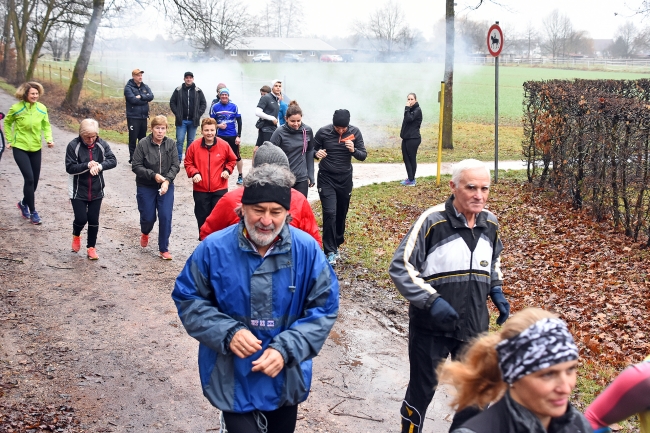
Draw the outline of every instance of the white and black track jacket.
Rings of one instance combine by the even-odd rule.
[[[445,203],[428,209],[421,215],[401,242],[395,253],[389,269],[389,273],[398,290],[410,303],[409,313],[411,324],[435,335],[467,341],[479,334],[488,330],[489,316],[486,303],[491,287],[502,285],[502,274],[500,268],[500,256],[503,246],[499,238],[497,217],[486,209],[477,215],[475,228],[470,229],[462,216],[458,215],[452,203],[454,198],[453,194]],[[457,312],[460,318],[452,323],[444,324],[436,323],[430,315],[430,306],[441,295]]]

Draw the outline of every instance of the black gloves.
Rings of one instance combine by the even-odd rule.
[[[501,286],[492,287],[489,294],[492,301],[497,308],[499,310],[500,314],[496,321],[497,325],[502,325],[508,319],[510,311],[510,306],[503,293]]]
[[[445,324],[453,321],[459,319],[458,313],[455,310],[448,302],[441,297],[438,297],[433,303],[430,308],[430,313],[434,320],[441,324]]]

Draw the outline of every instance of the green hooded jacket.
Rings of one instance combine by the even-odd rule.
[[[24,101],[20,101],[12,106],[4,120],[4,128],[10,145],[28,152],[36,152],[42,148],[42,140],[41,136],[44,132],[46,142],[53,142],[52,131],[46,107],[42,103],[38,102],[31,104]]]

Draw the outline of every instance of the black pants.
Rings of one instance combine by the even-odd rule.
[[[233,151],[233,152],[237,158],[237,161],[241,161],[240,150],[240,146],[236,144],[236,140],[237,136],[218,136],[218,138],[220,138],[227,142],[230,146]]]
[[[406,167],[407,175],[408,179],[412,182],[415,178],[415,174],[417,169],[417,161],[416,157],[418,148],[421,143],[421,137],[416,139],[407,139],[402,141],[402,150],[403,160]]]
[[[31,213],[35,212],[35,198],[34,198],[40,176],[41,164],[41,150],[34,152],[30,152],[14,147],[13,150],[13,155],[15,160],[24,179],[23,196],[22,201],[23,205],[27,205]]]
[[[99,216],[102,200],[101,198],[92,201],[88,201],[77,199],[70,199],[74,213],[73,230],[73,236],[80,236],[81,232],[88,222],[88,231],[87,248],[95,247],[96,243],[99,225]]]
[[[295,429],[298,405],[293,406],[287,406],[281,407],[273,411],[260,411],[244,413],[223,412],[224,420],[229,433],[259,433],[261,431],[255,418],[262,414],[266,419],[268,428],[267,433],[293,433]]]
[[[291,187],[296,190],[302,194],[307,198],[308,194],[309,185],[309,181],[308,179],[300,182],[297,182]]]
[[[438,382],[436,370],[440,363],[446,360],[450,353],[454,360],[458,358],[466,342],[450,338],[434,336],[410,324],[408,346],[410,366],[410,379],[400,412],[402,419],[402,433],[409,433],[412,423],[414,427],[412,431],[416,433],[421,432],[427,409],[435,393]]]
[[[323,241],[324,253],[327,254],[337,251],[339,246],[344,243],[345,225],[353,186],[352,173],[351,169],[349,173],[343,174],[339,173],[331,174],[319,169],[317,181],[318,189],[322,207],[323,219]]]
[[[194,202],[195,202],[194,211],[197,221],[199,230],[218,202],[228,191],[228,188],[213,192],[193,192]]]
[[[274,131],[268,132],[263,132],[260,128],[258,131],[258,136],[256,144],[257,147],[261,146],[266,141],[270,141]]]
[[[129,163],[131,163],[137,144],[140,140],[146,136],[147,132],[147,119],[127,118],[127,125],[129,132]]]

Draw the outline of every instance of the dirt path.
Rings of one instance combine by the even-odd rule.
[[[27,431],[26,413],[45,426],[52,418],[53,431],[120,432],[202,432],[218,430],[218,412],[201,396],[196,363],[197,343],[186,334],[177,316],[170,294],[175,278],[198,241],[190,182],[182,173],[177,177],[170,251],[174,256],[172,263],[160,260],[155,249],[139,247],[139,217],[136,206],[134,177],[127,162],[129,149],[123,145],[112,145],[118,159],[118,168],[105,173],[107,185],[101,216],[97,249],[101,260],[93,262],[69,250],[73,214],[67,196],[67,176],[63,166],[65,147],[75,135],[54,127],[55,149],[43,149],[43,167],[35,201],[44,224],[36,227],[21,218],[15,203],[21,198],[22,180],[10,150],[6,151],[0,165],[0,314],[0,431],[14,419],[14,431]],[[342,281],[342,300],[340,317],[320,356],[316,359],[311,397],[299,409],[298,432],[327,431],[349,432],[398,430],[398,409],[409,377],[405,338],[390,326],[390,321],[364,307],[363,299],[350,300]],[[447,432],[450,410],[446,405],[445,389],[439,391],[428,416],[427,432]],[[0,92],[0,110],[7,110],[13,99]],[[387,166],[376,167],[384,181]]]

